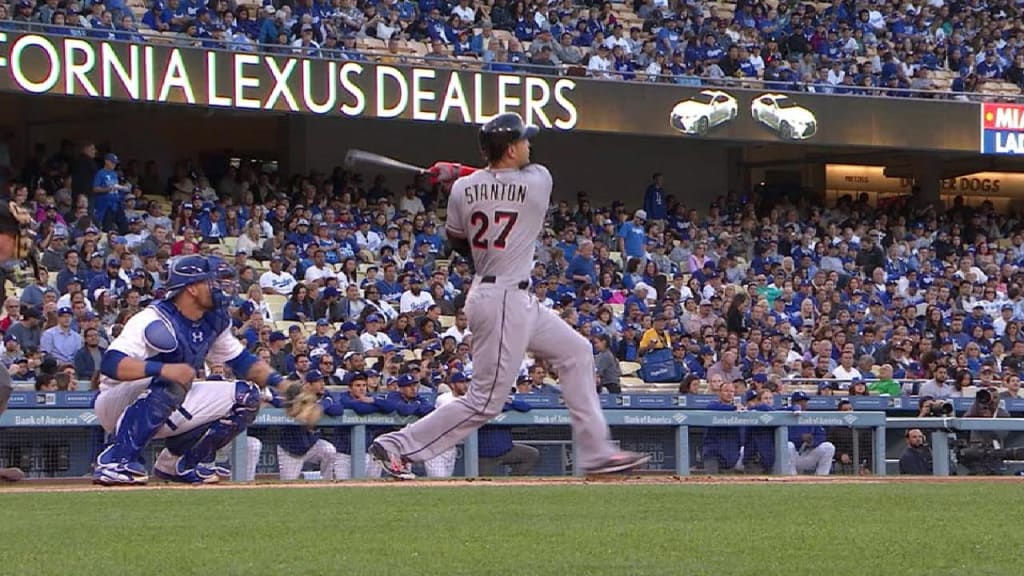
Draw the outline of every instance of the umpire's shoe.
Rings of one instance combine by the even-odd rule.
[[[638,468],[647,463],[650,459],[650,455],[627,451],[618,451],[599,465],[583,470],[586,475],[594,475],[609,474],[628,471]]]
[[[192,484],[209,484],[219,482],[220,478],[213,468],[202,464],[192,467],[188,467],[183,462],[183,457],[176,456],[165,448],[158,457],[154,467],[154,474],[161,479],[173,482]]]
[[[112,455],[112,447],[108,447],[97,458],[93,473],[93,483],[106,486],[125,485],[145,485],[150,478],[143,462],[120,459],[115,459]]]
[[[385,473],[394,478],[402,480],[413,480],[417,477],[411,470],[409,464],[400,456],[390,452],[378,443],[373,442],[368,449],[370,455],[381,464]]]

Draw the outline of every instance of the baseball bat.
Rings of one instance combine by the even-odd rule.
[[[358,165],[366,165],[405,171],[413,172],[421,174],[427,173],[428,169],[399,161],[389,157],[358,149],[350,149],[345,156],[344,165],[347,168],[352,168]]]

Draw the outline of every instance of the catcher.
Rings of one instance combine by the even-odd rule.
[[[302,390],[302,382],[286,381],[266,363],[252,354],[232,335],[225,284],[232,281],[233,271],[218,259],[193,255],[178,257],[170,263],[165,297],[132,317],[101,358],[100,391],[95,402],[95,414],[113,440],[97,457],[92,481],[102,485],[134,485],[147,483],[149,475],[141,454],[152,438],[166,438],[165,446],[154,463],[154,475],[166,480],[193,484],[212,483],[231,476],[229,471],[215,464],[217,452],[254,421],[262,401],[270,396],[264,388],[273,386],[284,399],[283,408],[298,424],[313,425],[322,415],[315,394]],[[203,363],[226,365],[246,381],[194,381]]]

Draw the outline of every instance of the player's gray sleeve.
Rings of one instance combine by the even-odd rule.
[[[0,416],[6,411],[11,394],[13,390],[13,385],[11,377],[6,367],[0,364]]]

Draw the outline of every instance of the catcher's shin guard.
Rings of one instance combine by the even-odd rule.
[[[125,411],[117,427],[112,444],[104,453],[99,465],[119,463],[139,462],[143,450],[169,418],[183,403],[186,393],[185,389],[176,383],[155,377],[148,387]]]
[[[184,434],[167,438],[166,447],[171,453],[182,456],[181,466],[188,469],[201,465],[212,468],[215,462],[217,452],[232,441],[235,437],[255,420],[259,410],[261,398],[261,391],[257,386],[238,380],[235,384],[235,394],[234,403],[228,414],[218,420]]]

